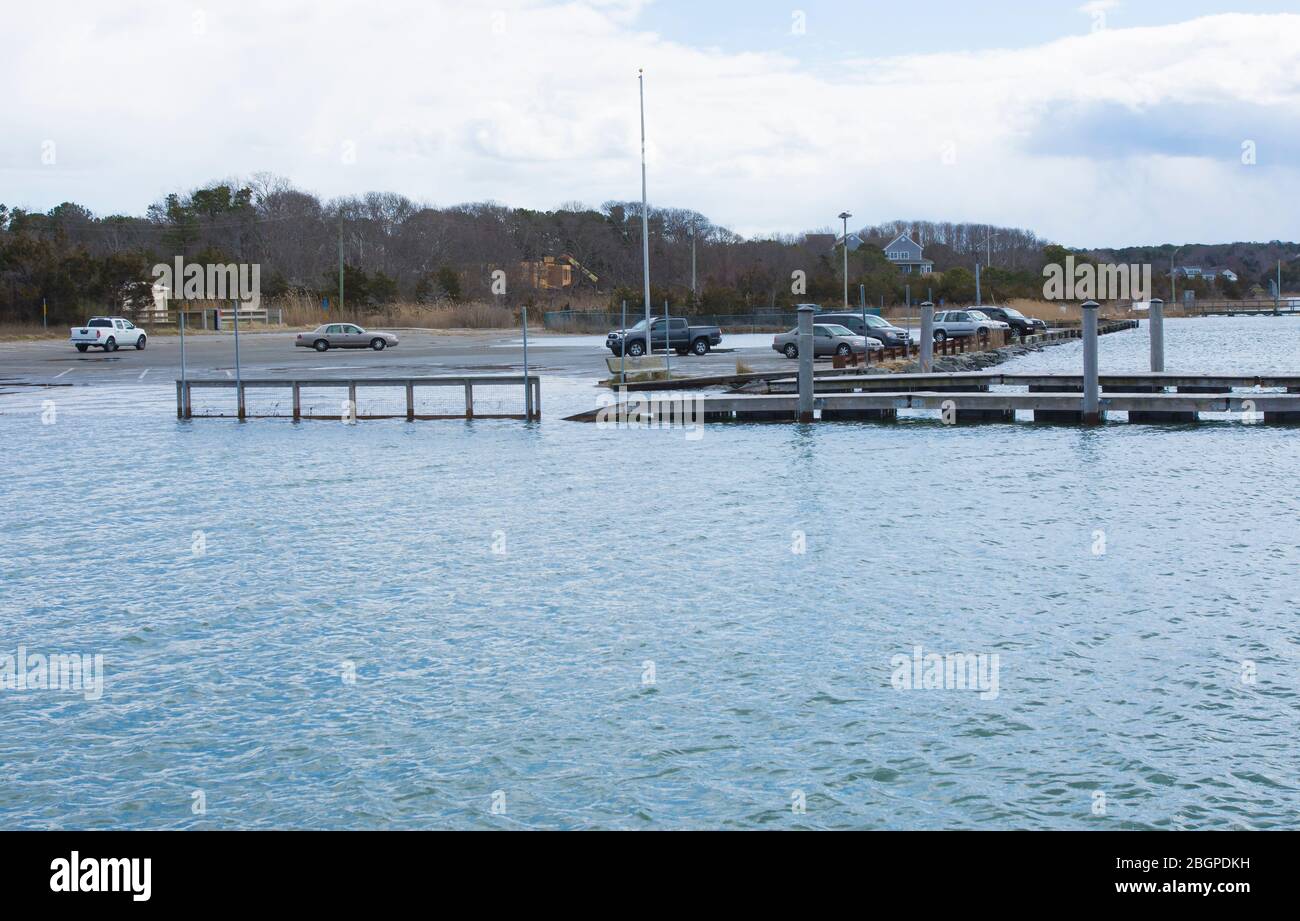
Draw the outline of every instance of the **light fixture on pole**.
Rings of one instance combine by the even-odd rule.
[[[986,262],[985,264],[986,268],[991,266],[991,241],[995,235],[994,231],[992,230],[991,226],[986,225]]]
[[[848,246],[847,221],[853,215],[845,210],[837,216],[843,221],[843,246],[844,250],[843,259],[844,281],[844,307],[847,311],[849,307],[848,290]]]

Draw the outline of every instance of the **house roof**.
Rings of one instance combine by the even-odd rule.
[[[910,234],[906,233],[902,233],[895,237],[885,248],[887,250],[892,247],[900,241],[908,243],[919,250],[923,250],[922,246],[910,237]]]

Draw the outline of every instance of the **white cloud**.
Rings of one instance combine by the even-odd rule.
[[[845,206],[866,222],[910,216],[1018,224],[1071,244],[1294,236],[1294,228],[1279,204],[1300,194],[1300,173],[1277,158],[1277,126],[1300,116],[1300,15],[1222,15],[1159,28],[1101,30],[1021,50],[906,56],[857,61],[815,75],[784,55],[692,48],[637,30],[641,0],[592,0],[560,4],[499,0],[490,6],[447,2],[346,3],[335,0],[211,8],[197,33],[193,9],[142,0],[121,13],[88,2],[67,3],[59,16],[33,6],[5,10],[11,52],[0,63],[4,85],[15,88],[1,99],[0,177],[6,202],[43,207],[71,198],[98,210],[142,211],[150,199],[215,178],[269,169],[326,196],[381,188],[444,204],[480,198],[545,209],[564,201],[639,198],[637,67],[645,66],[651,201],[695,208],[743,233],[827,227]],[[1124,132],[1146,124],[1145,115],[1180,106],[1194,124],[1201,107],[1221,114],[1239,106],[1259,117],[1257,166],[1243,166],[1237,156],[1244,138],[1198,133],[1195,144],[1181,143],[1178,119],[1160,118],[1165,134],[1109,156],[1105,136],[1075,153],[1051,143],[1061,112],[1089,112],[1091,134],[1107,132],[1105,113],[1122,107]],[[57,165],[40,164],[41,142],[57,141]],[[1250,117],[1214,121],[1249,130]]]

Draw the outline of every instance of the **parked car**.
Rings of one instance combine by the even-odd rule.
[[[123,345],[133,345],[138,350],[143,350],[147,344],[147,335],[144,330],[134,326],[130,321],[120,317],[93,317],[82,327],[74,327],[70,329],[70,340],[80,352],[86,352],[90,346],[101,347],[106,352],[113,352]]]
[[[1010,329],[1007,323],[989,318],[979,311],[971,309],[941,311],[935,314],[933,338],[937,342],[942,342],[949,338],[976,337],[982,342],[987,342],[993,333]]]
[[[721,342],[721,329],[716,326],[690,326],[685,318],[669,317],[665,329],[665,318],[652,316],[650,331],[650,349],[646,343],[646,323],[644,319],[628,329],[611,331],[607,336],[606,345],[617,358],[625,352],[630,357],[640,357],[655,349],[662,350],[669,346],[679,355],[693,354],[702,357]]]
[[[857,335],[843,325],[828,323],[814,323],[813,328],[814,357],[837,355],[864,354],[869,350],[878,350],[884,347],[878,339]],[[798,344],[799,332],[797,328],[775,336],[771,347],[791,359],[798,358],[799,353]]]
[[[310,332],[297,334],[294,346],[313,348],[319,352],[324,352],[331,348],[371,348],[378,351],[399,345],[399,340],[395,334],[388,332],[366,330],[355,324],[347,323],[325,324]]]
[[[1047,326],[1043,320],[1029,317],[1014,308],[993,306],[982,306],[976,309],[990,319],[1006,323],[1022,338],[1028,335],[1046,330]]]
[[[837,324],[848,328],[853,334],[877,339],[885,346],[901,346],[910,344],[911,340],[908,330],[894,325],[876,314],[867,313],[864,318],[861,313],[845,312],[819,314],[815,318],[816,322]]]

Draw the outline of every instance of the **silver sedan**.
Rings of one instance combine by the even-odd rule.
[[[312,348],[320,352],[324,352],[331,348],[371,348],[377,351],[398,345],[398,338],[394,333],[379,331],[368,331],[355,324],[347,323],[336,323],[323,325],[310,332],[297,334],[294,346]]]
[[[814,324],[813,331],[814,357],[837,355],[863,354],[869,349],[874,351],[883,348],[883,344],[877,339],[857,335],[847,328],[838,324]],[[774,336],[772,348],[789,358],[794,359],[798,357],[798,328]]]

